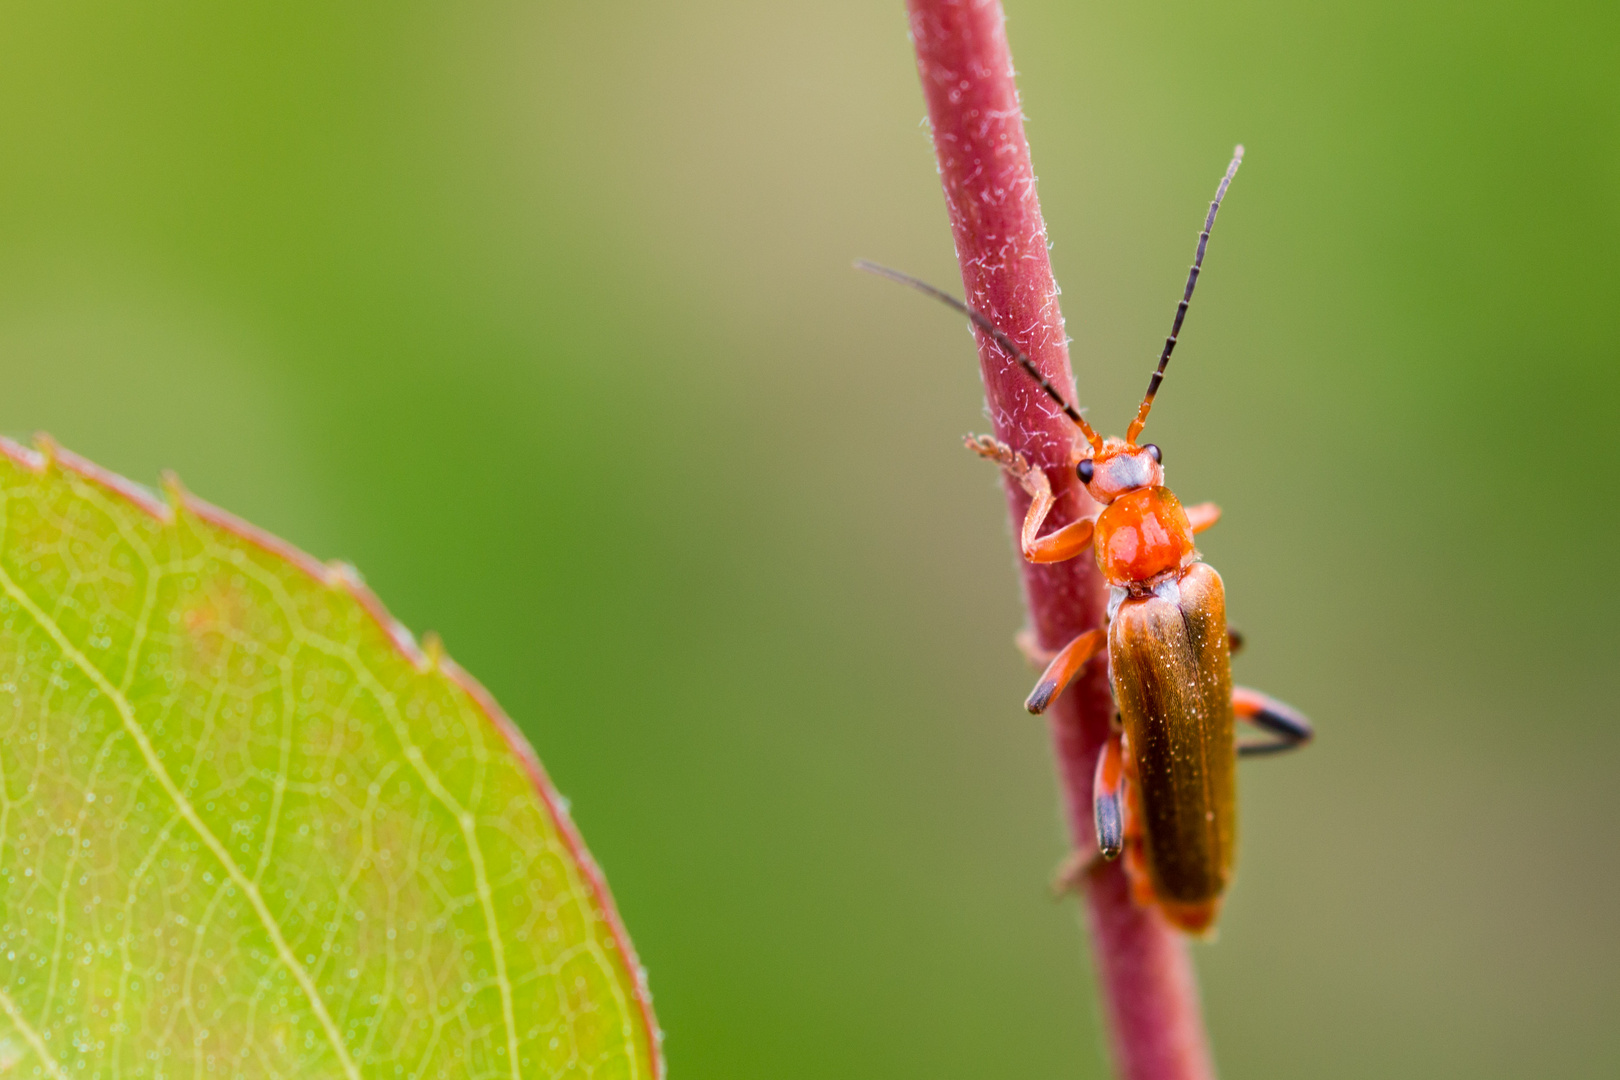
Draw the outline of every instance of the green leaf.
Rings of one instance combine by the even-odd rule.
[[[663,1071],[644,982],[603,881],[527,744],[484,691],[431,645],[423,652],[345,566],[326,566],[172,487],[169,503],[45,443],[40,453],[0,440],[0,1075],[30,1077],[581,1077],[652,1080]]]

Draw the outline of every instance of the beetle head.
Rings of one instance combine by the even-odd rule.
[[[1106,505],[1125,493],[1142,488],[1163,486],[1164,475],[1159,448],[1152,444],[1137,446],[1118,438],[1108,438],[1100,449],[1079,460],[1076,469],[1077,475],[1093,499]]]

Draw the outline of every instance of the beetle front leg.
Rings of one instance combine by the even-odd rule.
[[[1315,733],[1310,721],[1295,709],[1258,691],[1242,687],[1233,687],[1232,700],[1236,716],[1262,731],[1269,737],[1261,740],[1239,742],[1237,748],[1238,756],[1256,756],[1277,753],[1298,748],[1309,742]]]
[[[1195,534],[1203,532],[1217,523],[1221,516],[1220,506],[1212,502],[1206,502],[1186,507],[1186,512],[1192,530]]]
[[[1032,499],[1020,532],[1020,550],[1027,560],[1034,563],[1058,563],[1074,558],[1091,545],[1095,523],[1090,519],[1081,519],[1060,528],[1045,536],[1039,536],[1039,531],[1055,504],[1049,480],[1044,471],[1029,464],[1023,456],[992,436],[970,436],[965,441],[966,446],[982,457],[998,463]]]

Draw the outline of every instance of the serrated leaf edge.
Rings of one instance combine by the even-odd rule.
[[[292,565],[317,583],[347,592],[375,622],[402,657],[421,673],[436,671],[468,695],[524,767],[611,931],[612,939],[632,983],[632,992],[646,1032],[653,1080],[664,1080],[668,1072],[662,1049],[664,1034],[656,1022],[646,970],[640,963],[603,874],[571,818],[567,801],[558,794],[530,742],[488,691],[435,643],[425,651],[410,630],[394,618],[352,565],[337,560],[326,564],[277,536],[186,491],[172,473],[164,475],[165,500],[143,486],[63,448],[47,435],[37,434],[34,448],[0,435],[0,452],[23,468],[41,475],[58,466],[118,497],[166,525],[175,523],[177,514],[190,514],[223,530]],[[31,1045],[40,1039],[16,1014],[11,1000],[0,993],[0,1008],[15,1022]],[[31,1046],[48,1065],[56,1065],[41,1045]],[[57,1065],[52,1075],[63,1075]]]

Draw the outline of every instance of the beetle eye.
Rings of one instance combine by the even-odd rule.
[[[1080,461],[1077,465],[1077,474],[1082,483],[1088,484],[1092,481],[1094,474],[1094,463],[1092,459],[1088,458]]]
[[[1162,463],[1162,454],[1160,448],[1155,444],[1147,444],[1144,448],[1149,455],[1153,458],[1156,463]]]

